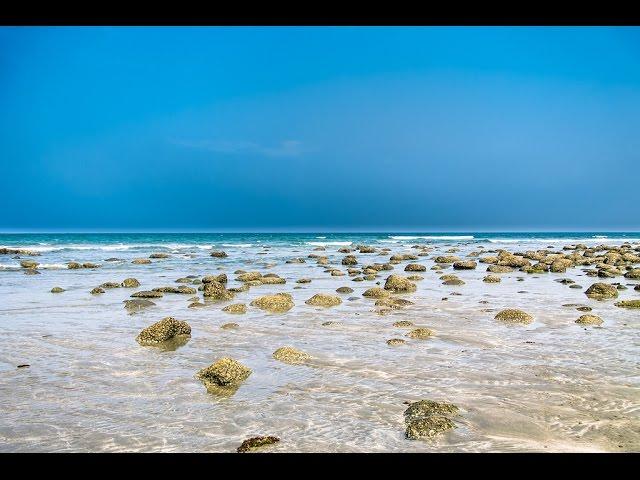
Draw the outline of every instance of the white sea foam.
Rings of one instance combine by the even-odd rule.
[[[433,236],[390,236],[391,239],[398,240],[415,240],[419,239],[432,240],[471,240],[475,237],[471,235],[447,236],[448,235],[440,236],[435,235]]]
[[[599,237],[595,236],[592,238],[508,238],[510,239],[493,238],[487,239],[491,243],[550,243],[548,244],[557,243],[565,243],[569,244],[586,243],[601,243],[605,238],[607,242],[636,242],[640,240],[640,237],[634,238],[617,238]]]
[[[338,241],[333,241],[335,242],[306,242],[307,245],[318,246],[329,246],[333,245],[338,246],[347,246],[352,244],[354,242],[346,241],[342,242]]]
[[[222,244],[223,247],[230,247],[245,248],[250,247],[253,245],[250,243],[247,243],[243,244]]]

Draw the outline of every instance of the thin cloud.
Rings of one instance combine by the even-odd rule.
[[[301,142],[297,140],[285,140],[274,146],[262,145],[252,142],[226,141],[222,140],[198,140],[194,141],[184,141],[174,142],[181,146],[194,149],[209,151],[217,153],[239,155],[247,155],[251,154],[269,157],[292,157],[299,156],[303,151]]]

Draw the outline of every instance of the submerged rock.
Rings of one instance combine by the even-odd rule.
[[[245,314],[247,310],[247,309],[246,305],[242,303],[237,303],[239,304],[234,304],[226,306],[221,310],[227,313],[238,314]]]
[[[231,387],[238,386],[251,375],[252,370],[233,359],[225,356],[208,367],[200,370],[197,374],[197,378],[200,379],[207,388],[214,387]]]
[[[135,259],[130,263],[135,264],[148,264],[152,263],[151,260],[144,258],[138,258],[140,259]]]
[[[39,263],[31,260],[22,260],[21,262],[20,260],[20,265],[22,268],[29,269],[34,269],[38,267]]]
[[[191,332],[191,328],[187,322],[178,320],[172,317],[166,317],[141,331],[135,340],[141,345],[146,346],[155,345],[172,339],[177,336],[190,336]]]
[[[491,266],[487,267],[487,271],[493,273],[508,273],[513,272],[513,268],[508,266],[502,265],[489,265]]]
[[[236,323],[230,322],[232,323],[227,323],[223,324],[220,328],[225,330],[229,329],[231,330],[239,328],[239,325]]]
[[[61,293],[65,291],[66,290],[60,287],[54,287],[51,289],[51,293]]]
[[[342,303],[342,300],[337,296],[319,293],[313,296],[304,303],[309,305],[316,306],[329,307],[336,306]]]
[[[296,283],[303,284],[311,283],[312,280],[308,278],[301,278],[297,280]]]
[[[150,260],[151,259],[162,259],[169,258],[170,256],[169,254],[165,253],[153,253],[149,255]]]
[[[132,311],[143,310],[141,309],[145,308],[157,305],[155,303],[149,300],[143,299],[136,299],[132,300],[126,300],[123,302],[126,309]]]
[[[106,282],[100,285],[100,287],[104,289],[108,289],[119,288],[121,287],[121,284],[116,282]]]
[[[278,293],[278,294],[262,296],[252,301],[250,305],[258,307],[258,308],[272,312],[285,312],[294,307],[294,303],[291,295],[286,293]]]
[[[395,309],[399,309],[411,305],[415,304],[408,300],[400,298],[394,298],[386,297],[381,299],[380,299],[375,302],[375,306],[386,308]]]
[[[241,445],[237,449],[237,453],[244,453],[252,450],[258,448],[276,443],[280,441],[279,437],[272,436],[259,436],[257,437],[253,437],[243,441]]]
[[[594,283],[584,292],[588,297],[596,299],[609,299],[618,297],[618,292],[615,286],[605,283]]]
[[[483,282],[488,283],[499,283],[501,282],[501,278],[495,275],[488,275],[483,278]]]
[[[574,322],[581,325],[601,325],[603,322],[601,318],[595,315],[582,315]]]
[[[392,346],[397,346],[406,344],[406,341],[402,339],[397,338],[393,338],[386,341],[387,345]]]
[[[90,293],[94,295],[101,294],[105,293],[105,290],[99,287],[96,287],[92,289]]]
[[[528,324],[533,321],[533,317],[527,313],[521,310],[515,309],[507,309],[499,312],[494,318],[498,320],[510,323],[517,323]]]
[[[354,291],[353,289],[349,287],[344,286],[336,289],[337,294],[338,293],[345,294],[353,293]]]
[[[305,362],[312,357],[306,353],[296,349],[292,347],[285,346],[277,349],[273,354],[274,358],[285,363],[294,364],[300,364]]]
[[[397,321],[393,323],[394,328],[395,327],[402,328],[408,328],[414,326],[414,323],[410,321]]]

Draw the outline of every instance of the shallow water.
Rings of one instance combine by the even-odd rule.
[[[40,275],[25,275],[13,255],[0,255],[0,451],[233,451],[247,436],[278,435],[282,442],[264,450],[275,452],[556,451],[640,451],[640,311],[616,308],[613,301],[590,300],[583,290],[596,281],[639,283],[619,277],[604,280],[587,277],[578,267],[561,274],[528,275],[518,271],[502,275],[500,284],[484,284],[485,263],[470,271],[455,271],[467,284],[460,286],[442,286],[431,258],[455,247],[460,258],[473,251],[501,248],[518,251],[580,243],[612,245],[640,241],[637,234],[399,234],[318,234],[0,235],[0,246],[38,249],[42,256],[32,258],[44,265]],[[416,304],[381,316],[362,292],[392,273],[404,274],[405,260],[391,272],[382,271],[375,281],[353,282],[349,276],[332,277],[311,258],[304,264],[284,264],[287,259],[318,253],[345,272],[338,249],[351,242],[393,249],[383,254],[356,254],[360,264],[385,263],[392,253],[415,253],[414,243],[433,246],[431,254],[416,261],[428,267],[416,293],[403,295]],[[278,273],[287,284],[255,286],[228,302],[214,303],[202,309],[187,308],[193,295],[165,294],[154,307],[129,315],[122,304],[134,291],[169,285],[182,276],[227,273],[233,288],[236,269]],[[423,398],[451,402],[461,407],[455,429],[429,442],[404,439],[403,403]],[[222,356],[234,357],[254,371],[232,397],[210,395],[193,375]],[[174,351],[140,346],[134,340],[141,329],[167,316],[185,320],[192,326],[192,339]],[[286,291],[294,296],[295,307],[285,314],[269,314],[250,306],[246,315],[230,315],[220,310],[229,303],[247,303],[260,295]],[[343,304],[329,309],[308,306],[303,302],[316,293],[333,293],[339,286],[350,286],[355,292],[341,296]],[[294,366],[275,361],[271,353],[287,344],[313,355],[308,365]],[[505,325],[492,318],[502,308],[521,308],[536,317],[531,325]],[[583,313],[562,304],[586,304],[605,321],[602,327],[583,328],[573,322]],[[408,330],[391,326],[401,319],[435,330],[435,338],[420,341],[403,337]],[[89,293],[93,286],[135,276],[143,284],[137,289],[116,288],[96,296]],[[67,270],[66,261],[97,262],[103,267],[93,270]],[[172,255],[144,266],[129,263],[157,251]],[[555,282],[560,278],[571,278],[584,287],[581,291]],[[621,299],[640,298],[632,286],[619,294]],[[392,338],[405,338],[408,344],[391,348],[385,342]],[[228,258],[209,257],[211,248],[228,252]],[[227,322],[238,322],[239,330],[220,329]],[[301,276],[313,279],[311,284],[295,284]],[[49,293],[55,285],[68,290],[60,294]],[[312,252],[317,245],[326,245],[326,252]],[[340,324],[322,326],[329,319]],[[111,256],[122,261],[105,262]]]

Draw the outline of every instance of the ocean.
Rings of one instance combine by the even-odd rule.
[[[485,284],[486,264],[479,263],[477,269],[454,271],[464,285],[443,285],[439,277],[453,269],[432,270],[435,255],[482,256],[498,249],[520,252],[543,249],[558,252],[573,244],[640,247],[640,232],[560,232],[513,233],[443,232],[437,233],[201,233],[0,234],[0,247],[31,250],[39,256],[0,254],[0,451],[203,451],[233,451],[246,437],[275,434],[282,440],[268,449],[276,452],[562,451],[637,451],[640,447],[640,342],[638,310],[615,307],[614,302],[589,299],[583,292],[593,282],[622,283],[618,299],[639,299],[638,280],[590,278],[581,267],[561,273],[502,273],[500,283]],[[406,260],[366,281],[355,282],[342,263],[342,249],[368,244],[377,250],[370,254],[354,252],[359,265],[388,262],[391,254],[415,254],[417,245],[429,254],[412,261],[426,266],[415,292],[401,295],[413,304],[398,310],[381,310],[362,292],[383,284],[388,273],[405,274]],[[191,295],[166,294],[150,308],[131,313],[122,306],[134,291],[177,285],[176,279],[226,273],[231,288],[242,284],[235,279],[237,270],[276,273],[287,283],[255,286],[225,302],[205,302],[205,308],[187,308],[202,292]],[[413,441],[404,437],[403,412],[407,403],[422,399],[451,402],[460,408],[455,428],[436,439]],[[252,374],[232,396],[213,396],[195,376],[196,372],[223,357],[232,357],[252,369]],[[134,339],[142,329],[168,316],[187,321],[193,330],[189,341],[175,350],[140,346]],[[291,293],[295,306],[286,313],[267,313],[249,305],[255,297],[280,292]],[[272,358],[274,350],[287,345],[306,351],[312,359],[305,365],[287,365]],[[497,311],[516,307],[534,316],[529,325],[506,325],[493,319]],[[336,287],[351,287],[336,307],[320,308],[304,302],[317,293],[335,294]],[[139,289],[114,288],[96,296],[89,292],[101,284],[133,277],[142,283]],[[578,306],[588,307],[605,321],[600,327],[577,326]],[[428,340],[406,338],[407,330],[393,326],[402,320],[435,332]],[[246,303],[248,313],[234,316],[221,310],[231,303]],[[21,260],[36,260],[39,274],[26,275]],[[94,262],[99,268],[67,269],[68,262]],[[169,255],[146,264],[130,263],[155,253]],[[393,348],[385,341],[396,337],[407,343]],[[318,265],[310,253],[327,257],[327,265]],[[211,251],[226,251],[225,258],[211,257]],[[221,329],[229,321],[239,324],[237,329]],[[294,258],[305,258],[305,263],[285,263]],[[51,294],[53,286],[66,290]],[[296,283],[303,276],[312,282]],[[333,268],[345,274],[332,276]]]

